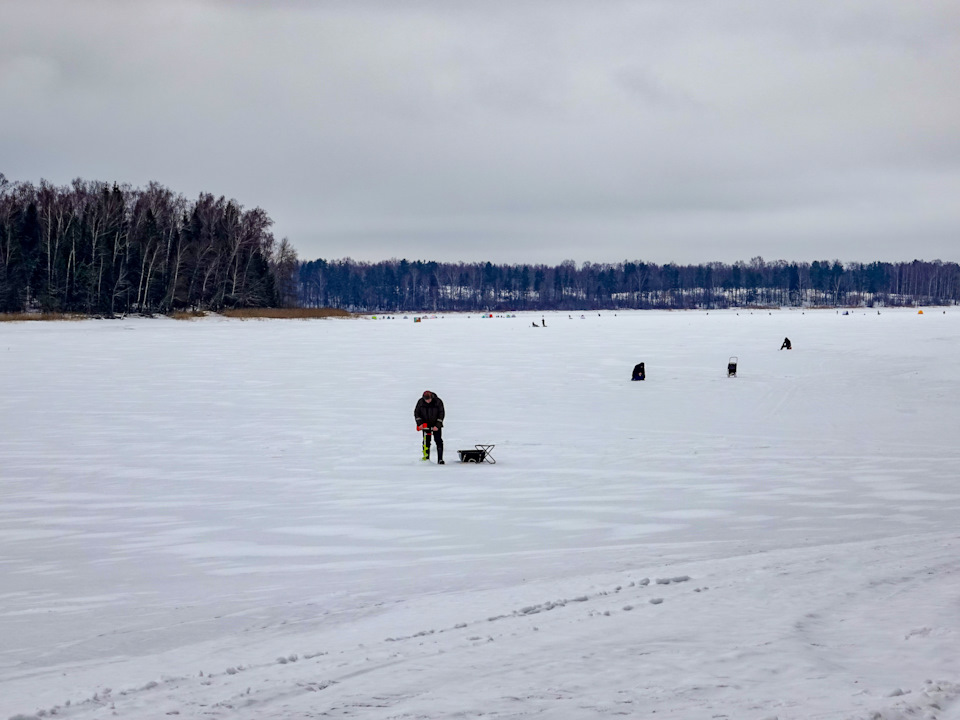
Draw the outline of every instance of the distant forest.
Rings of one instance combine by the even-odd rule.
[[[0,173],[0,312],[54,311],[109,315],[128,313],[167,313],[181,309],[212,310],[271,307],[336,308],[356,312],[723,308],[743,306],[881,306],[957,304],[960,300],[960,266],[954,262],[931,261],[854,263],[765,261],[758,256],[747,262],[688,265],[646,263],[638,260],[612,264],[576,263],[568,260],[556,266],[537,264],[448,263],[400,260],[366,263],[348,259],[301,262],[288,240],[276,241],[271,231],[272,221],[263,209],[246,210],[235,201],[205,193],[192,201],[154,182],[143,189],[78,179],[68,186],[9,182]]]
[[[178,309],[221,309],[231,307],[264,307],[295,304],[298,258],[287,240],[277,242],[270,231],[273,222],[261,208],[245,210],[234,201],[204,193],[193,202],[154,182],[144,189],[80,180],[62,188],[43,181],[37,186],[27,183],[10,183],[0,173],[0,313],[34,310],[103,314],[169,312]]]
[[[957,263],[936,261],[848,263],[837,261],[791,262],[783,261],[767,262],[758,256],[747,262],[686,265],[648,263],[637,261],[609,264],[563,262],[559,266],[446,263],[398,260],[370,263],[349,260],[301,262],[299,278],[299,303],[306,307],[335,307],[358,312],[631,309],[721,308],[743,306],[885,306],[957,304],[960,299],[960,267]]]

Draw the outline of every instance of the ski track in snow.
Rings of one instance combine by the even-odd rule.
[[[173,714],[185,717],[403,717],[485,716],[510,718],[543,713],[601,717],[650,713],[680,718],[694,710],[736,717],[837,717],[832,685],[848,687],[846,718],[945,717],[960,688],[950,681],[920,677],[935,670],[927,657],[933,644],[948,652],[959,641],[955,620],[924,599],[956,585],[960,536],[941,536],[769,553],[690,565],[713,585],[702,585],[687,575],[651,579],[629,573],[591,578],[585,593],[517,607],[503,605],[498,615],[468,618],[458,597],[427,601],[428,607],[387,609],[355,627],[352,642],[346,644],[338,631],[309,638],[327,649],[306,651],[304,639],[286,641],[287,651],[275,657],[263,649],[257,661],[169,677],[133,688],[101,687],[91,697],[68,699],[45,710],[45,714],[82,718]],[[482,607],[570,587],[564,580],[542,586],[488,592]],[[459,622],[420,627],[424,614],[439,619],[460,617]],[[938,563],[904,572],[903,563],[915,557]],[[826,680],[828,689],[822,698],[810,690]],[[598,689],[587,681],[595,672],[605,678]],[[932,540],[941,548],[933,559],[926,549]],[[404,628],[399,635],[379,637],[390,628]],[[877,646],[887,647],[888,658],[875,656]],[[867,560],[872,570],[866,575],[858,565]],[[835,582],[825,588],[824,574]],[[788,612],[768,612],[770,605]]]
[[[905,311],[850,316],[782,311],[775,313],[630,313],[567,323],[563,313],[531,333],[528,319],[284,323],[120,321],[138,332],[109,336],[114,323],[0,325],[0,351],[5,351],[2,393],[0,543],[0,718],[333,718],[574,717],[960,719],[960,535],[953,531],[960,495],[956,482],[957,381],[949,365],[960,346],[954,314],[917,317]],[[474,442],[497,442],[498,466],[436,466],[417,463],[411,409],[424,386],[436,390],[448,405],[447,455]],[[645,384],[622,382],[639,358],[649,367]],[[728,380],[722,371],[728,354],[740,355],[738,378]],[[437,356],[433,368],[417,367],[424,346]],[[785,333],[795,350],[773,353]]]

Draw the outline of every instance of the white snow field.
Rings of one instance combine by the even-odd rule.
[[[960,310],[819,310],[520,314],[516,316],[276,321],[134,319],[0,325],[0,718],[461,718],[916,718],[958,720],[960,711]],[[424,388],[436,391],[446,404],[446,466],[422,462],[412,410]],[[461,465],[456,450],[493,443],[497,464]],[[631,368],[644,360],[648,380],[629,382]],[[730,355],[739,356],[738,377],[726,377]]]

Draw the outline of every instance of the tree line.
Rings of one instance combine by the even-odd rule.
[[[271,232],[272,220],[261,208],[246,210],[235,201],[203,192],[194,202],[154,182],[143,188],[77,179],[67,186],[10,182],[0,173],[0,312],[38,310],[101,314],[170,312],[179,309],[222,309],[228,307],[268,307],[296,303],[298,258],[287,239],[277,242]]]
[[[506,264],[391,260],[372,263],[344,259],[301,262],[288,240],[275,241],[270,217],[260,208],[246,210],[235,201],[205,193],[192,201],[155,182],[144,188],[77,179],[67,186],[10,182],[0,173],[0,312],[35,310],[101,314],[169,312],[180,309],[220,310],[231,307],[331,307],[357,312],[716,308],[750,305],[803,306],[953,304],[960,302],[960,267],[954,262],[929,261],[857,263],[764,261],[760,256],[747,262],[688,265],[647,263],[638,260],[619,263]]]
[[[647,263],[637,260],[613,264],[577,263],[569,260],[555,266],[539,264],[446,263],[427,261],[389,260],[375,263],[320,259],[299,264],[298,302],[305,307],[334,307],[359,312],[450,311],[721,308],[743,306],[884,306],[957,304],[960,300],[960,267],[956,262],[928,261],[859,263],[821,260],[810,262],[765,261],[761,256],[746,262],[688,265]]]

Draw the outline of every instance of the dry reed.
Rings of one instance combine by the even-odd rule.
[[[44,312],[42,313],[0,313],[0,322],[50,321],[74,321],[86,319],[90,316],[72,313]]]

